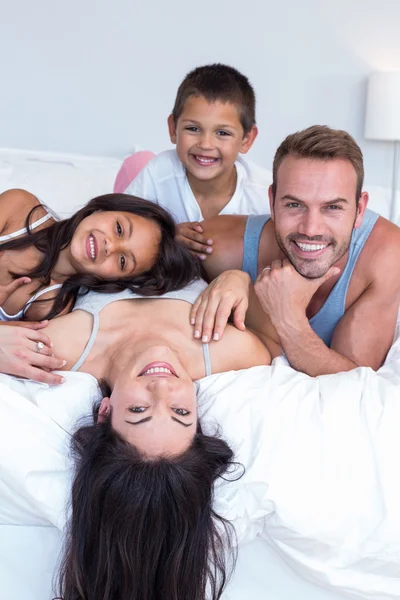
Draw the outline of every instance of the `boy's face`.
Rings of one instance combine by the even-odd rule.
[[[175,144],[178,156],[190,175],[198,180],[207,181],[215,179],[231,171],[239,153],[246,153],[251,147],[257,134],[257,129],[255,125],[246,136],[240,121],[238,110],[234,104],[217,101],[209,103],[203,96],[198,97],[192,96],[186,102],[183,111],[175,125],[172,114],[168,120],[171,142]]]

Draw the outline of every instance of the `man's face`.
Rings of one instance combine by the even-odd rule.
[[[276,195],[274,200],[270,189],[271,214],[274,222],[277,242],[280,248],[301,275],[308,278],[318,278],[322,276],[345,255],[349,247],[353,228],[359,228],[368,200],[367,194],[361,194],[357,208],[356,201],[357,175],[350,161],[339,159],[327,161],[288,156],[282,162],[278,170]]]

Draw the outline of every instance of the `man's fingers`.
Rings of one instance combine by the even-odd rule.
[[[216,341],[220,340],[225,332],[226,326],[232,310],[232,300],[229,298],[224,298],[219,304],[216,313],[214,321],[215,321],[213,337],[212,340]]]
[[[271,270],[278,269],[282,268],[282,260],[280,259],[275,259],[277,260],[273,260],[271,264]]]
[[[248,307],[248,298],[243,298],[239,303],[234,310],[233,321],[236,327],[240,330],[245,330],[245,319]]]
[[[208,343],[212,338],[214,328],[216,324],[216,318],[219,318],[220,326],[220,333],[222,334],[225,328],[225,326],[230,314],[230,308],[227,309],[227,315],[225,320],[226,311],[222,306],[224,301],[221,302],[219,296],[210,294],[206,308],[204,312],[203,320],[201,326],[201,338],[204,343]],[[196,329],[200,328],[200,323],[199,325]]]
[[[192,306],[190,314],[190,322],[194,327],[196,318],[197,311],[202,301],[202,295],[200,295],[196,300]]]

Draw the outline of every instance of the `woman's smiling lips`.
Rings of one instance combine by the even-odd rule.
[[[139,376],[147,376],[166,377],[170,377],[172,376],[177,377],[176,373],[170,364],[165,362],[153,362],[145,366],[145,368],[140,372]]]

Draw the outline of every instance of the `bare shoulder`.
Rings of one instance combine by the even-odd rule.
[[[262,341],[253,333],[248,330],[242,331],[237,330],[234,326],[228,325],[222,338],[219,342],[210,342],[210,349],[213,372],[222,372],[230,370],[238,370],[263,365],[270,365],[271,361],[271,355],[269,351]]]
[[[247,220],[247,216],[239,215],[224,215],[211,218],[202,222],[201,224],[204,230],[204,236],[208,239],[213,239],[213,252],[203,263],[209,277],[213,278],[217,276],[222,272],[229,269],[241,269],[243,257],[243,240],[244,232]]]
[[[36,206],[39,206],[34,217],[39,218],[46,213],[46,209],[40,206],[38,198],[25,190],[19,189],[10,189],[0,194],[0,234],[4,235],[18,230],[24,226],[26,218],[30,210]]]

